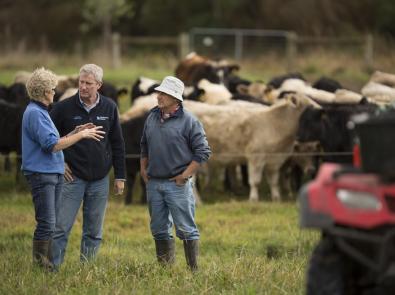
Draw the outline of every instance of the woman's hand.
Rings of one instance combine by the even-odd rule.
[[[72,172],[70,168],[66,162],[65,165],[65,172],[64,177],[66,181],[67,182],[71,182],[73,181],[73,177]]]

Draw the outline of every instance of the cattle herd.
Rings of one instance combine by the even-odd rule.
[[[186,83],[183,106],[195,115],[203,124],[213,153],[207,165],[200,170],[207,183],[213,178],[211,172],[219,167],[224,168],[224,178],[230,186],[241,177],[249,187],[249,201],[258,201],[259,195],[258,188],[264,175],[270,188],[272,200],[280,201],[282,197],[291,197],[306,179],[313,176],[321,162],[352,163],[353,135],[347,124],[353,115],[364,113],[374,114],[381,109],[391,107],[395,101],[395,75],[376,71],[359,93],[344,89],[340,83],[332,79],[323,77],[311,84],[299,73],[291,73],[273,78],[267,83],[246,80],[237,74],[241,66],[222,60],[214,61],[191,52],[175,69],[175,75]],[[130,109],[120,115],[126,150],[127,183],[126,204],[132,203],[133,186],[138,175],[139,167],[140,139],[145,119],[150,109],[156,105],[156,95],[154,89],[161,82],[145,77],[141,77],[132,84],[130,93],[131,103]],[[21,72],[16,75],[14,84],[8,87],[0,84],[0,120],[2,135],[0,142],[0,152],[5,155],[11,152],[20,153],[20,128],[22,114],[29,100],[24,86],[29,73]],[[60,76],[56,91],[55,102],[70,96],[77,91],[79,77],[67,76]],[[126,93],[126,89],[117,89],[109,83],[105,82],[100,90],[102,94],[118,101],[119,94]],[[140,200],[145,201],[144,189]]]

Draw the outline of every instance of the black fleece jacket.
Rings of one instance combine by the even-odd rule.
[[[79,93],[73,96],[55,104],[50,112],[50,115],[61,136],[64,136],[73,131],[76,126],[91,122],[97,126],[103,126],[102,130],[106,132],[103,139],[96,141],[92,139],[83,139],[63,151],[64,152],[65,160],[71,169],[73,174],[79,178],[87,181],[98,180],[106,176],[113,164],[115,179],[125,179],[125,150],[124,141],[119,121],[118,110],[116,105],[110,98],[100,95],[100,100],[98,104],[88,112],[83,107],[79,99]]]

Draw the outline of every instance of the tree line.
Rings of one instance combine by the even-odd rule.
[[[164,35],[176,35],[189,30],[194,27],[208,27],[292,30],[301,35],[316,36],[342,36],[371,33],[391,38],[395,37],[395,1],[391,0],[235,0],[194,0],[188,1],[168,0],[49,0],[0,0],[0,32],[3,42],[14,43],[21,39],[25,39],[29,47],[37,46],[37,41],[44,37],[48,42],[50,48],[54,50],[65,50],[72,49],[76,41],[82,42],[97,41],[108,42],[112,32],[118,32],[125,36]]]

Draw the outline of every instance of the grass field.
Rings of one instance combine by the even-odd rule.
[[[28,192],[18,192],[11,189],[0,195],[1,202],[0,211],[0,266],[2,270],[0,276],[0,294],[303,294],[306,264],[310,253],[318,237],[318,233],[298,229],[298,206],[293,202],[278,204],[267,202],[252,204],[247,202],[231,201],[206,204],[198,208],[196,218],[201,234],[200,271],[195,274],[190,273],[186,266],[181,242],[177,240],[177,262],[173,268],[162,268],[156,263],[154,243],[149,232],[149,219],[146,207],[141,205],[125,207],[120,198],[111,196],[106,217],[103,242],[99,257],[95,263],[82,265],[79,261],[79,244],[81,232],[81,216],[79,215],[71,235],[65,262],[59,273],[53,274],[46,274],[33,267],[31,261],[31,241],[35,222],[31,198]]]
[[[169,270],[156,264],[154,244],[149,232],[149,218],[146,206],[136,205],[125,207],[121,198],[111,196],[107,212],[103,242],[99,257],[94,264],[79,264],[79,244],[81,232],[81,216],[79,216],[71,234],[66,261],[58,274],[46,274],[32,267],[31,248],[32,233],[35,225],[31,195],[26,191],[17,191],[10,176],[0,175],[0,294],[200,294],[304,294],[305,272],[308,258],[320,233],[298,229],[298,207],[295,202],[271,203],[266,191],[262,188],[261,202],[254,204],[247,203],[246,191],[242,197],[227,195],[219,191],[211,191],[203,195],[206,204],[197,209],[196,219],[201,232],[200,271],[192,275],[186,268],[181,242],[177,241],[177,264]],[[75,74],[83,63],[94,62],[103,65],[106,79],[120,87],[130,87],[133,81],[141,75],[157,79],[173,74],[178,60],[172,56],[136,56],[123,61],[121,68],[113,70],[108,62],[98,57],[92,56],[83,60],[77,58],[60,56],[31,56],[22,57],[18,56],[3,56],[0,60],[0,83],[8,85],[12,83],[15,73],[19,70],[31,71],[39,66],[45,66],[60,74]],[[303,73],[311,82],[323,75],[339,80],[345,87],[358,91],[368,81],[370,73],[375,69],[390,72],[395,64],[395,55],[380,56],[375,59],[376,65],[374,69],[365,69],[361,61],[346,55],[317,52],[297,61],[295,70]],[[286,72],[282,60],[269,56],[260,59],[243,61],[240,76],[250,79],[267,81],[272,77]],[[121,112],[126,110],[131,102],[127,95],[120,99]]]

